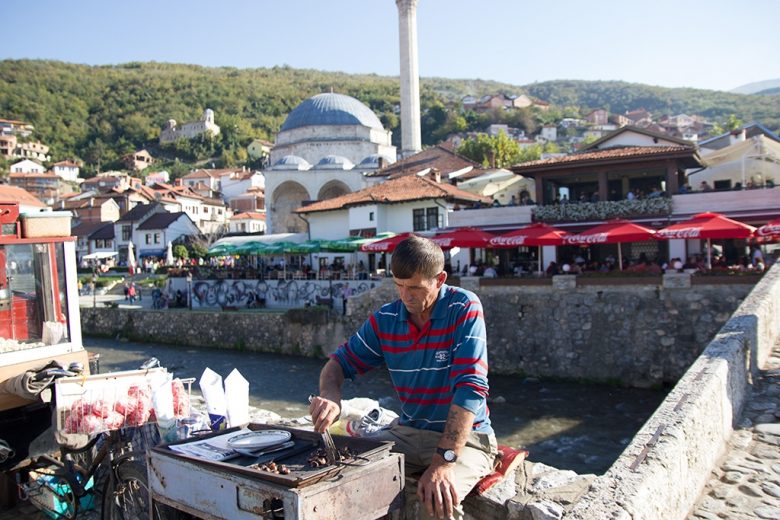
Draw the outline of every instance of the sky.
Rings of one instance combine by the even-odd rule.
[[[588,0],[560,0],[532,2],[524,0],[419,0],[417,21],[420,77],[493,80],[520,86],[536,82],[561,79],[617,80],[661,86],[727,90],[752,82],[780,78],[777,31],[780,11],[779,0]],[[3,34],[0,59],[47,59],[94,65],[149,61],[249,68],[278,66],[394,76],[399,74],[398,15],[394,0],[131,0],[0,0]]]

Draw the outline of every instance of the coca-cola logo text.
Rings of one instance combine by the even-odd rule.
[[[576,235],[568,236],[564,237],[564,241],[568,244],[575,244],[579,245],[588,244],[596,244],[607,243],[608,236],[607,233],[595,233],[597,234],[580,235]]]
[[[776,235],[780,234],[780,224],[771,225],[767,224],[758,228],[757,235],[764,237],[767,236]]]
[[[519,246],[524,244],[527,237],[524,235],[517,235],[519,236],[507,237],[495,237],[490,240],[490,244],[494,246]]]
[[[701,230],[700,228],[679,228],[681,229],[669,230],[661,230],[657,233],[660,237],[670,239],[692,239],[699,238]]]

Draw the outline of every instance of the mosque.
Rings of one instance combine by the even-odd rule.
[[[334,93],[322,93],[305,100],[290,113],[282,126],[270,155],[270,168],[264,171],[268,208],[267,223],[270,233],[303,232],[307,230],[306,222],[292,212],[309,201],[330,199],[365,188],[374,183],[366,174],[396,162],[396,147],[391,144],[391,131],[384,129],[379,119],[369,107],[351,96]]]

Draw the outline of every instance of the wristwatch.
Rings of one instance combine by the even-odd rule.
[[[450,449],[446,449],[439,447],[436,448],[436,453],[442,456],[446,463],[452,463],[456,462],[457,458],[458,458],[454,450]]]

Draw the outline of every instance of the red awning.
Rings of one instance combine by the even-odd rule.
[[[762,241],[770,242],[773,241],[780,241],[780,219],[775,219],[756,229],[754,233],[754,237]]]
[[[399,243],[413,234],[413,233],[405,232],[407,233],[402,233],[389,238],[366,244],[360,245],[360,251],[372,253],[384,253],[388,252],[392,253]]]
[[[431,240],[436,243],[443,249],[449,249],[454,247],[473,248],[486,248],[490,247],[490,242],[496,235],[477,228],[465,227],[431,237]]]
[[[587,230],[575,235],[569,235],[564,238],[564,244],[569,245],[586,245],[609,244],[629,242],[638,242],[652,240],[656,232],[652,229],[642,226],[626,220],[616,219]]]
[[[497,236],[493,237],[490,242],[491,247],[502,248],[506,248],[522,246],[539,246],[562,245],[565,237],[569,235],[568,231],[561,230],[543,223],[537,223]]]
[[[695,215],[692,219],[669,226],[658,231],[656,238],[663,239],[720,239],[747,238],[754,234],[755,228],[741,222],[733,220],[718,213],[707,212]]]

